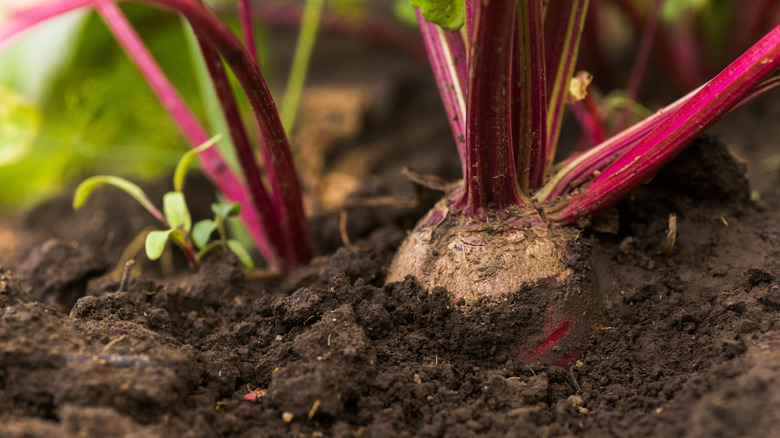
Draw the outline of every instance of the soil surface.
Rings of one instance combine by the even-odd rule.
[[[207,259],[199,273],[162,276],[151,266],[140,266],[123,292],[115,276],[106,276],[134,236],[150,223],[142,210],[107,192],[99,193],[82,212],[70,213],[68,198],[47,203],[0,230],[4,243],[0,276],[0,436],[7,437],[166,437],[258,436],[301,437],[638,436],[772,436],[780,419],[780,276],[778,269],[780,192],[771,188],[776,175],[763,174],[761,200],[752,193],[742,165],[717,138],[701,138],[647,184],[601,218],[583,226],[582,237],[592,245],[602,298],[603,316],[593,339],[572,367],[518,367],[515,358],[501,353],[507,344],[522,342],[499,312],[464,315],[443,287],[424,291],[413,278],[384,286],[386,267],[409,229],[435,201],[435,194],[417,190],[396,173],[404,163],[452,180],[458,169],[436,94],[418,92],[432,84],[412,78],[388,84],[406,98],[389,103],[392,111],[366,112],[365,127],[337,142],[342,154],[330,153],[329,165],[360,146],[389,143],[392,153],[373,159],[353,200],[384,199],[384,208],[369,208],[357,201],[346,216],[350,247],[340,246],[339,213],[323,209],[311,222],[324,256],[280,281],[247,277],[234,257],[219,254]],[[742,110],[756,117],[777,112],[766,99]],[[671,248],[668,233],[671,214],[676,215],[676,238]],[[757,144],[746,136],[750,150],[765,150],[777,144]],[[207,213],[208,199],[198,210]]]

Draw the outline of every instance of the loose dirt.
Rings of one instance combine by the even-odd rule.
[[[436,200],[426,191],[418,207],[354,208],[349,213],[346,231],[354,246],[340,247],[339,214],[326,211],[312,221],[323,256],[281,281],[249,279],[230,255],[208,257],[200,273],[162,277],[153,266],[140,266],[124,292],[115,278],[101,276],[115,265],[123,249],[150,221],[129,202],[101,193],[81,212],[71,213],[66,199],[43,204],[2,232],[14,232],[14,245],[4,253],[0,281],[0,437],[161,436],[202,437],[225,436],[312,437],[633,436],[772,436],[780,418],[780,277],[778,269],[780,193],[769,184],[777,176],[764,173],[762,199],[753,197],[742,167],[715,138],[700,139],[651,181],[600,219],[584,225],[582,237],[591,244],[601,287],[603,315],[596,335],[571,368],[518,368],[503,352],[507,344],[520,341],[500,312],[462,315],[444,288],[424,289],[412,278],[384,286],[387,265],[409,229]],[[355,196],[416,197],[416,190],[395,173],[402,163],[452,179],[458,162],[437,158],[448,154],[446,119],[427,119],[393,140],[401,152],[385,159]],[[402,123],[381,118],[367,120],[372,132],[341,145],[373,143]],[[436,99],[422,95],[396,104],[392,112],[412,124],[408,108],[438,111]],[[665,252],[671,213],[677,217],[675,245]],[[759,114],[775,108],[766,99],[744,110]],[[431,86],[412,81],[401,85],[413,91]],[[772,144],[750,144],[751,150],[777,146]]]

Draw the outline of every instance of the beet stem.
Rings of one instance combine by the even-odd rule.
[[[726,114],[746,97],[753,95],[753,89],[763,83],[780,65],[780,26],[777,26],[745,53],[686,100],[661,123],[641,139],[628,151],[603,171],[578,195],[551,209],[553,222],[570,223],[581,217],[588,217],[599,213],[620,200],[636,187],[652,178],[656,172],[678,154],[698,135]]]
[[[494,0],[489,2],[474,2],[473,10],[467,11],[467,23],[470,11],[473,15],[474,34],[469,35],[470,43],[467,113],[466,170],[465,189],[461,199],[456,202],[456,207],[463,208],[467,216],[486,220],[486,211],[491,209],[500,213],[510,206],[523,205],[517,183],[512,137],[511,114],[511,92],[512,50],[516,34],[514,28],[517,15],[506,11],[516,11],[517,0]]]

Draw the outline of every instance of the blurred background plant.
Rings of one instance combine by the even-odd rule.
[[[604,93],[612,93],[603,105],[607,108],[634,106],[634,122],[650,113],[644,107],[656,108],[668,102],[673,97],[693,90],[720,71],[780,22],[780,3],[775,0],[591,0],[583,37],[583,50],[578,67],[593,74],[592,87]],[[639,71],[637,89],[631,90],[631,79]],[[642,48],[646,44],[646,54]]]
[[[87,175],[98,172],[127,175],[145,179],[155,178],[173,168],[186,147],[184,141],[135,67],[117,46],[112,36],[96,14],[85,11],[77,11],[34,28],[0,55],[0,202],[3,209],[25,207],[55,193]],[[129,5],[126,11],[131,20],[144,30],[144,36],[151,50],[158,55],[161,65],[177,82],[185,97],[197,95],[197,83],[191,73],[189,54],[179,49],[186,44],[181,25],[175,16]],[[192,99],[188,99],[195,110],[204,113],[203,105]]]
[[[35,26],[0,52],[0,210],[14,210],[27,207],[72,186],[85,177],[98,173],[121,175],[138,180],[154,180],[171,171],[188,145],[143,78],[97,14],[89,10],[79,10]],[[319,21],[318,11],[324,7],[331,18],[346,22],[359,22],[364,15],[365,0],[266,0],[252,4],[257,15],[266,12],[267,17],[256,21],[254,32],[260,66],[280,104],[286,127],[292,127]],[[224,121],[205,66],[190,27],[174,14],[143,5],[122,3],[121,7],[163,69],[198,117],[212,132],[226,132]],[[314,13],[304,25],[293,67],[272,62],[274,32],[267,24],[276,18],[284,26],[298,26],[306,6]],[[211,0],[207,2],[236,33],[240,34],[235,0]],[[0,26],[10,10],[47,0],[4,0],[0,6]],[[218,147],[230,166],[237,167],[229,136],[225,135]],[[246,117],[248,104],[242,93],[235,93]],[[238,89],[235,78],[229,75],[232,85]]]

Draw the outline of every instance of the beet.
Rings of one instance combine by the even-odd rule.
[[[387,282],[402,281],[406,275],[413,275],[424,288],[444,287],[459,311],[467,313],[480,309],[508,307],[500,311],[515,312],[505,322],[516,327],[517,339],[504,346],[514,352],[519,365],[538,364],[570,365],[579,355],[580,351],[587,343],[601,314],[597,279],[589,264],[590,245],[580,238],[580,232],[573,227],[512,225],[505,220],[477,221],[467,218],[463,213],[450,211],[446,199],[439,202],[429,214],[419,222],[404,242],[389,267]]]

